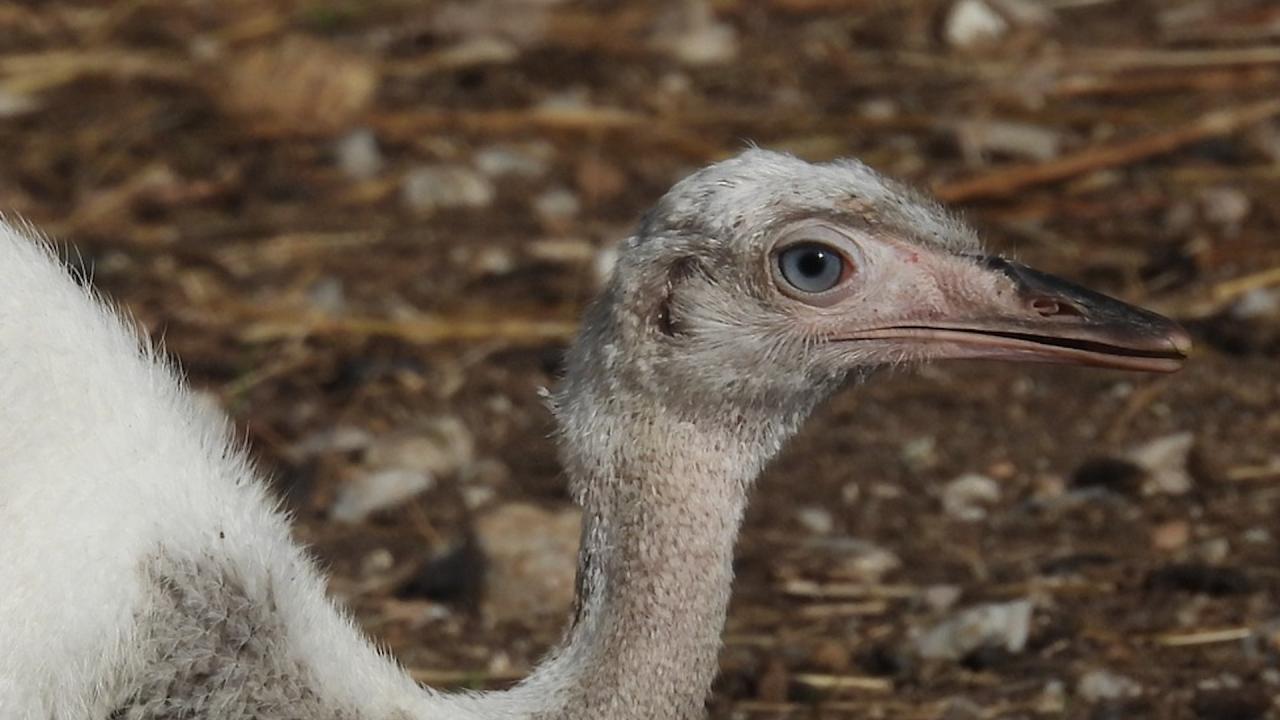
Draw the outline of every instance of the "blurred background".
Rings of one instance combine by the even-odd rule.
[[[521,676],[558,637],[571,594],[578,521],[562,482],[538,388],[555,384],[567,338],[638,215],[684,173],[755,142],[817,160],[850,154],[932,191],[964,210],[997,250],[1181,319],[1199,343],[1188,369],[1172,377],[959,362],[885,377],[828,405],[762,480],[740,545],[736,588],[712,711],[715,718],[1274,718],[1280,682],[1280,114],[1280,6],[1264,0],[710,0],[682,2],[319,0],[20,0],[0,4],[0,208],[48,231],[180,359],[195,384],[238,421],[299,521],[298,533],[334,575],[332,590],[423,682],[454,687],[499,688]]]

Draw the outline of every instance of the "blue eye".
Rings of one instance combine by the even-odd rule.
[[[846,275],[846,262],[839,252],[828,246],[817,243],[801,243],[784,249],[778,256],[779,271],[785,281],[799,291],[813,294],[825,292],[835,287]]]

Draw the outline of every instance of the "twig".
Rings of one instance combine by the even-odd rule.
[[[1057,182],[1086,173],[1122,166],[1152,157],[1169,153],[1198,142],[1235,133],[1243,128],[1280,115],[1280,100],[1272,99],[1243,106],[1208,112],[1186,125],[1120,143],[1091,148],[1041,164],[1000,169],[986,175],[943,184],[934,191],[944,201],[957,202],[977,199],[1006,197],[1029,187]]]
[[[46,52],[0,57],[0,86],[16,94],[32,94],[67,84],[86,76],[107,76],[126,79],[147,78],[172,81],[188,79],[190,75],[189,66],[179,58],[159,55],[115,50],[97,51],[58,50]]]
[[[1225,477],[1231,482],[1247,482],[1280,480],[1280,462],[1273,462],[1267,465],[1239,466],[1228,469],[1225,473]]]
[[[1169,647],[1182,647],[1229,642],[1247,639],[1253,635],[1253,629],[1246,627],[1235,627],[1222,629],[1198,631],[1186,633],[1172,633],[1159,636],[1155,639],[1159,644]]]
[[[1187,50],[1108,50],[1072,55],[1068,60],[1076,67],[1088,67],[1114,72],[1118,70],[1145,68],[1150,69],[1182,69],[1239,65],[1257,65],[1280,64],[1280,47],[1267,45],[1263,46],[1236,48]]]
[[[823,619],[860,616],[870,616],[884,614],[888,609],[888,603],[882,600],[873,600],[861,602],[848,602],[821,604],[802,606],[798,612],[801,617],[807,619]]]
[[[796,683],[820,690],[853,690],[877,692],[891,692],[894,688],[892,681],[888,679],[879,677],[818,674],[808,673],[792,675],[792,680]]]
[[[1223,303],[1233,300],[1251,291],[1275,285],[1280,285],[1280,266],[1278,266],[1226,281],[1213,286],[1212,293],[1216,302]]]
[[[832,583],[824,584],[808,580],[788,580],[780,587],[783,593],[796,597],[823,599],[848,599],[871,598],[899,599],[916,597],[920,593],[916,587],[901,585],[871,585],[859,583]]]

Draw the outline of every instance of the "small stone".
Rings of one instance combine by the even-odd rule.
[[[898,116],[900,112],[898,104],[892,99],[885,97],[878,97],[864,101],[858,105],[857,112],[863,117],[870,120],[890,120]]]
[[[1230,308],[1230,314],[1238,319],[1247,320],[1274,317],[1280,317],[1280,288],[1255,288],[1242,295]]]
[[[484,176],[467,167],[458,165],[427,165],[412,170],[405,176],[401,190],[402,201],[411,211],[426,214],[442,209],[473,208],[486,207],[493,202],[496,192],[490,181]]]
[[[1052,680],[1047,682],[1035,702],[1035,709],[1037,713],[1044,715],[1059,715],[1066,709],[1066,691],[1064,683],[1059,680]]]
[[[1194,557],[1203,562],[1212,565],[1218,565],[1223,563],[1229,558],[1231,551],[1230,541],[1225,538],[1220,537],[1208,539],[1194,547]]]
[[[869,542],[845,538],[839,541],[846,547],[845,554],[832,569],[832,573],[840,578],[871,585],[879,584],[887,574],[901,567],[902,563],[899,557],[891,551]]]
[[[489,146],[478,151],[473,160],[475,167],[482,173],[492,178],[513,177],[528,179],[537,179],[549,173],[551,161],[555,154],[555,148],[547,142],[532,142],[521,144]]]
[[[1210,187],[1202,190],[1198,197],[1206,220],[1221,227],[1229,234],[1236,234],[1250,213],[1252,206],[1249,196],[1237,188],[1229,187]]]
[[[714,65],[728,63],[736,58],[738,51],[737,30],[731,25],[717,20],[709,3],[704,0],[689,0],[663,20],[656,29],[653,45],[668,52],[683,64],[695,66]]]
[[[1274,534],[1266,528],[1262,527],[1254,527],[1245,531],[1241,536],[1244,541],[1251,544],[1270,544],[1274,542],[1275,538]]]
[[[1161,494],[1180,495],[1189,492],[1194,484],[1189,469],[1190,455],[1195,443],[1195,435],[1190,432],[1182,432],[1156,439],[1132,449],[1126,454],[1128,459],[1144,470],[1147,475],[1146,481],[1143,485],[1143,492],[1148,495]]]
[[[1003,17],[982,0],[960,0],[952,5],[945,22],[944,34],[947,41],[952,47],[965,48],[998,39],[1007,33],[1010,25]]]
[[[987,121],[960,121],[955,130],[957,140],[968,162],[976,166],[986,164],[988,158],[994,155],[1043,162],[1054,158],[1059,154],[1062,143],[1061,135],[1054,129],[1023,123]]]
[[[312,308],[326,315],[337,316],[344,314],[347,309],[347,304],[345,290],[342,279],[334,276],[324,276],[311,285],[307,292],[307,296]]]
[[[997,503],[1001,497],[999,485],[992,479],[980,474],[971,473],[962,476],[950,482],[944,487],[942,497],[944,509],[949,516],[965,521],[977,521],[986,517],[987,511],[984,506]]]
[[[935,466],[938,462],[936,442],[935,438],[931,436],[919,436],[908,441],[901,447],[900,456],[905,465],[914,472],[919,472]]]
[[[360,522],[376,511],[397,506],[412,497],[431,488],[434,483],[431,476],[423,472],[401,469],[391,469],[360,475],[343,485],[330,511],[330,518],[347,523]]]
[[[518,266],[515,256],[509,249],[502,247],[489,246],[478,251],[472,262],[472,269],[482,275],[495,276],[501,276],[509,274],[515,270]]]
[[[361,562],[361,575],[365,577],[370,577],[384,574],[393,568],[395,563],[394,555],[387,548],[378,548],[365,555]]]
[[[567,188],[557,187],[546,191],[538,195],[533,202],[533,207],[536,214],[545,224],[558,228],[562,228],[570,224],[579,214],[581,207],[580,201],[575,193]]]
[[[940,584],[930,586],[924,589],[923,598],[926,605],[935,612],[945,612],[951,610],[962,596],[962,590],[957,586]]]
[[[817,535],[826,535],[831,533],[834,528],[834,520],[830,512],[822,508],[811,507],[797,509],[796,515],[798,522],[811,533]]]
[[[365,461],[368,466],[386,468],[402,468],[435,475],[443,475],[455,472],[469,464],[473,459],[474,440],[466,425],[454,417],[446,416],[430,419],[417,432],[388,437],[375,444],[368,450]]]
[[[1186,521],[1178,520],[1164,523],[1154,528],[1151,534],[1151,543],[1153,548],[1162,551],[1169,552],[1179,550],[1186,546],[1190,538],[1190,525]]]
[[[349,177],[355,180],[368,180],[377,176],[383,170],[384,162],[375,134],[368,128],[359,128],[343,136],[336,144],[335,154],[339,168]]]
[[[548,510],[526,503],[513,502],[496,507],[478,517],[475,527],[476,537],[487,561],[485,576],[485,602],[487,614],[494,620],[528,619],[537,616],[560,615],[570,610],[574,594],[581,520],[581,512],[576,508]]]
[[[373,436],[364,428],[353,426],[337,426],[305,436],[293,446],[293,451],[305,459],[327,453],[347,453],[365,449],[373,443]]]
[[[31,113],[39,109],[39,103],[29,95],[15,93],[0,87],[0,119],[17,117]]]
[[[1081,677],[1077,686],[1077,694],[1083,699],[1091,703],[1106,700],[1121,700],[1139,696],[1142,692],[1142,686],[1130,678],[1103,669],[1095,669],[1086,672]]]
[[[931,628],[915,640],[916,652],[923,658],[959,661],[975,651],[986,649],[1001,649],[1014,654],[1022,652],[1029,637],[1033,606],[1029,598],[1005,603],[995,603],[967,608]]]

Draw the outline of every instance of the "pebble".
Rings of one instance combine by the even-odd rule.
[[[929,608],[935,612],[945,612],[953,608],[962,595],[962,589],[954,585],[939,584],[930,586],[924,589],[922,598]]]
[[[1128,451],[1125,457],[1144,470],[1147,476],[1142,488],[1145,495],[1161,494],[1181,495],[1190,491],[1194,484],[1189,469],[1190,454],[1195,444],[1195,435],[1190,432],[1182,432],[1155,439]]]
[[[908,441],[901,446],[900,456],[904,464],[911,470],[915,472],[920,472],[936,465],[938,461],[936,438],[930,436],[919,436]]]
[[[330,518],[347,523],[360,522],[376,511],[395,507],[412,497],[431,488],[434,483],[433,478],[425,472],[402,469],[390,469],[359,475],[343,485],[330,509]]]
[[[307,298],[312,308],[326,315],[333,316],[339,316],[345,313],[347,309],[347,302],[344,284],[341,278],[329,275],[320,278],[307,289]]]
[[[493,178],[513,177],[527,179],[535,179],[543,177],[549,172],[551,161],[555,155],[555,147],[544,141],[516,144],[509,144],[488,146],[476,152],[473,161],[476,168],[486,176]]]
[[[31,113],[39,109],[39,105],[31,96],[16,93],[0,88],[0,118],[13,118]]]
[[[801,525],[812,534],[819,535],[828,535],[834,530],[834,520],[830,512],[822,508],[814,507],[806,507],[796,510],[796,518]]]
[[[1066,690],[1063,682],[1059,680],[1051,680],[1045,684],[1035,702],[1035,710],[1042,715],[1061,715],[1066,707]]]
[[[928,659],[961,660],[975,651],[985,649],[1001,649],[1014,654],[1024,651],[1029,636],[1033,606],[1029,598],[1005,603],[995,603],[966,608],[934,626],[916,639],[914,648],[921,657]]]
[[[580,510],[572,507],[549,510],[525,503],[513,502],[496,507],[480,516],[475,523],[476,538],[485,556],[485,607],[488,617],[497,621],[552,615],[561,616],[569,610],[573,600],[581,519]]]
[[[473,461],[473,443],[471,434],[462,422],[453,417],[438,417],[425,422],[417,432],[391,436],[374,441],[364,432],[336,431],[332,434],[305,441],[303,447],[364,449],[363,470],[341,487],[329,514],[333,519],[348,523],[360,522],[375,512],[397,506],[417,494],[433,488],[437,477],[456,472]]]
[[[1253,204],[1248,195],[1236,188],[1223,186],[1202,189],[1198,196],[1206,220],[1218,226],[1228,235],[1236,235],[1250,213]]]
[[[1280,288],[1254,288],[1241,296],[1230,308],[1230,314],[1237,319],[1248,320],[1280,316]]]
[[[871,585],[879,584],[887,574],[901,567],[902,561],[895,553],[872,543],[850,538],[843,538],[838,541],[845,546],[844,555],[831,571],[842,578]]]
[[[944,487],[942,495],[943,508],[947,514],[960,520],[972,522],[982,520],[988,514],[985,506],[997,503],[1001,495],[998,483],[990,478],[976,473],[969,473],[961,476],[950,482]]]
[[[369,180],[380,174],[385,164],[375,134],[368,128],[358,128],[341,137],[336,143],[335,154],[339,168],[349,177],[355,180]]]
[[[1106,700],[1118,700],[1136,697],[1142,694],[1142,686],[1130,678],[1103,669],[1094,669],[1084,673],[1079,680],[1077,686],[1077,693],[1083,699],[1089,702],[1096,702]]]
[[[1056,130],[1026,123],[987,121],[961,121],[956,127],[955,132],[960,146],[971,165],[983,165],[991,154],[1007,155],[1013,158],[1043,162],[1054,158],[1059,154],[1063,139]]]
[[[401,198],[404,205],[414,212],[426,214],[442,209],[469,208],[482,208],[492,204],[496,194],[494,187],[487,177],[466,166],[442,164],[420,166],[406,173],[401,190]]]
[[[346,453],[365,449],[373,443],[373,436],[363,427],[340,425],[304,436],[293,447],[293,451],[305,459],[327,453]]]
[[[474,449],[474,440],[466,425],[450,415],[426,420],[417,432],[385,438],[371,446],[366,453],[365,461],[368,466],[386,468],[401,468],[436,475],[442,475],[455,472],[472,462]]]
[[[982,0],[960,0],[952,5],[945,21],[944,34],[947,41],[952,47],[965,48],[998,39],[1008,32],[1009,24],[1003,17]]]
[[[556,187],[539,194],[533,201],[534,211],[542,222],[554,228],[564,229],[579,215],[581,204],[576,194],[572,191],[563,187]]]
[[[1156,526],[1151,533],[1151,543],[1153,548],[1162,551],[1169,552],[1179,550],[1185,547],[1189,541],[1191,532],[1189,523],[1182,520],[1175,520]]]
[[[1246,542],[1252,544],[1270,544],[1274,542],[1275,536],[1271,531],[1264,527],[1253,527],[1242,533],[1242,539]]]
[[[709,2],[705,0],[689,0],[660,23],[653,36],[653,46],[669,53],[681,63],[693,66],[702,66],[723,64],[733,61],[737,56],[739,47],[737,31],[732,25],[717,20]]]

